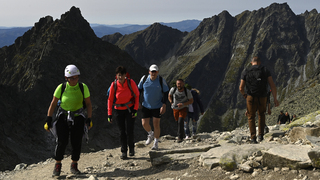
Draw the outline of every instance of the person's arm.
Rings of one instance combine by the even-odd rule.
[[[279,106],[279,103],[277,99],[277,90],[275,85],[271,76],[268,77],[268,82],[271,89],[271,90],[274,100],[275,107]]]
[[[90,96],[86,98],[85,99],[86,106],[87,112],[87,118],[92,118],[92,106]]]
[[[54,95],[48,110],[47,115],[48,116],[52,117],[52,116],[54,112],[54,110],[57,105],[59,99],[56,97]]]
[[[268,114],[271,115],[271,104],[269,102],[267,106],[268,108]]]
[[[110,89],[108,100],[108,115],[112,115],[112,109],[114,98],[114,92],[115,94],[114,89],[114,83],[112,83]]]
[[[168,99],[171,105],[172,105],[173,101],[173,94],[172,96],[169,92],[168,94]]]
[[[167,92],[169,91],[163,93],[163,97],[161,103],[162,101],[162,107],[160,109],[160,114],[164,114],[166,111],[166,104],[168,100],[168,98],[167,98],[169,93]]]
[[[136,96],[135,99],[134,110],[138,110],[139,106],[139,101],[140,93],[137,86],[135,82],[131,79],[131,86],[133,90],[133,92],[134,92]]]
[[[185,106],[187,106],[193,103],[193,98],[190,99],[186,102],[182,103],[178,103],[177,105],[179,108]]]
[[[247,94],[245,92],[245,82],[242,78],[240,84],[239,89],[241,94],[242,94],[244,98],[247,98]]]

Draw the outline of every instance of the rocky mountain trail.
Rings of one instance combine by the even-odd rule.
[[[269,126],[270,131],[264,135],[264,140],[256,144],[250,144],[249,131],[247,127],[238,128],[232,131],[205,133],[200,133],[193,137],[185,140],[181,143],[177,142],[176,137],[169,135],[161,136],[158,151],[150,150],[152,145],[146,146],[143,141],[135,142],[135,156],[130,156],[125,160],[120,159],[120,148],[106,149],[96,152],[82,154],[79,163],[79,170],[83,173],[79,175],[72,175],[69,170],[71,161],[68,154],[62,162],[62,172],[60,177],[53,177],[56,179],[96,179],[101,180],[110,179],[160,179],[165,180],[188,179],[274,179],[300,179],[306,180],[319,179],[320,173],[319,167],[320,156],[319,139],[320,127],[320,112],[314,112],[311,119],[307,116],[295,121],[294,127],[290,124]],[[0,179],[53,179],[52,174],[55,161],[50,158],[43,162],[29,165],[21,163],[16,166],[15,170],[0,172]],[[309,121],[305,122],[307,118]]]

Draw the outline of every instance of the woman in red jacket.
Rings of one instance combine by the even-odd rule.
[[[116,119],[120,132],[121,149],[122,155],[119,157],[126,160],[127,156],[128,145],[129,147],[129,155],[134,157],[134,124],[136,115],[139,105],[139,91],[135,82],[131,79],[126,77],[127,72],[123,66],[116,67],[116,80],[111,84],[108,101],[108,121],[112,123],[112,119]],[[112,117],[112,113],[113,105],[115,110]]]

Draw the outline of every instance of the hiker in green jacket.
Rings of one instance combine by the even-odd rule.
[[[92,107],[91,103],[89,90],[87,86],[83,83],[78,83],[80,72],[78,68],[74,65],[68,65],[65,69],[65,78],[67,81],[67,83],[60,84],[56,89],[54,93],[53,98],[48,111],[46,119],[46,123],[44,127],[47,131],[52,131],[56,138],[57,145],[56,145],[54,158],[56,162],[53,173],[53,176],[60,176],[62,163],[61,162],[64,156],[65,150],[69,141],[69,136],[71,142],[72,150],[71,159],[72,161],[70,171],[74,174],[79,174],[80,172],[78,169],[78,161],[80,157],[82,141],[83,136],[85,127],[89,129],[92,127],[92,123],[91,119],[92,115]],[[52,116],[60,98],[61,104],[58,109],[56,117],[56,121],[52,122]],[[83,110],[84,100],[87,111],[87,119],[83,111]],[[65,89],[61,88],[65,85]]]

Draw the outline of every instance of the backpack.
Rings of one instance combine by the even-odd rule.
[[[85,100],[84,96],[84,92],[83,83],[79,82],[78,85],[79,83],[79,87],[83,95],[83,109],[86,109],[86,104],[84,98]],[[60,103],[58,101],[58,106],[60,106],[61,101],[62,103],[61,99],[62,101],[62,95],[65,90],[66,86],[66,82],[65,81],[62,85],[61,93],[60,100],[59,99]]]
[[[252,66],[247,70],[246,81],[247,93],[252,96],[255,97],[263,97],[267,95],[267,79],[264,66],[256,66],[258,67]]]

